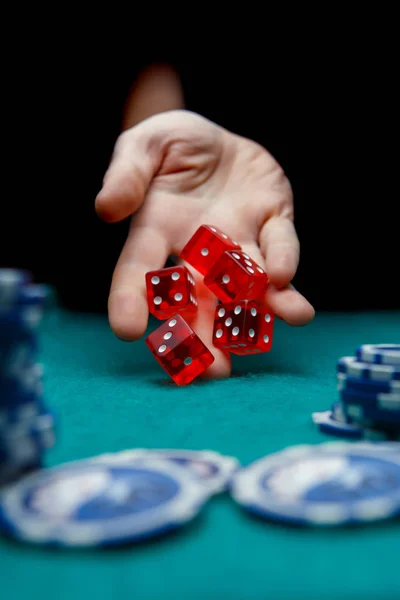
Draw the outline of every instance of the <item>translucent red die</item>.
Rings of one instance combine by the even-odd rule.
[[[202,225],[197,230],[180,253],[180,257],[197,270],[201,275],[206,275],[217,259],[227,250],[240,250],[240,245],[226,234],[216,227],[208,225]]]
[[[213,334],[213,342],[214,346],[223,350],[227,350],[232,353],[239,355],[255,354],[269,352],[272,346],[274,323],[274,316],[267,306],[250,301],[242,301],[238,302],[222,304],[217,306],[215,314]]]
[[[226,251],[215,263],[204,278],[204,283],[217,297],[222,302],[226,302],[244,300],[252,300],[261,299],[265,293],[268,285],[268,277],[264,270],[252,259],[245,253],[241,251]]]
[[[196,296],[195,281],[189,270],[184,266],[174,266],[146,273],[146,288],[149,311],[158,319],[165,320],[177,314],[181,314],[186,318],[190,318],[196,314],[198,306],[198,302]]]
[[[214,361],[214,356],[192,329],[179,314],[164,323],[147,337],[145,341],[153,355],[162,367],[175,382],[179,386],[187,385],[208,368]]]

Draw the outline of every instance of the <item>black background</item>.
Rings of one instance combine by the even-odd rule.
[[[107,225],[100,222],[94,212],[94,201],[119,131],[125,97],[140,68],[154,61],[173,63],[181,75],[188,107],[231,130],[261,143],[280,161],[292,184],[295,198],[295,222],[301,244],[301,263],[293,284],[320,310],[386,309],[400,307],[399,275],[398,146],[396,65],[389,38],[364,35],[352,30],[349,35],[325,24],[322,31],[300,32],[291,38],[286,31],[272,41],[268,25],[254,36],[251,29],[240,36],[226,28],[225,35],[206,32],[177,39],[164,28],[163,35],[144,29],[142,39],[118,26],[105,34],[93,29],[50,31],[20,32],[4,73],[6,106],[2,125],[4,146],[0,266],[29,268],[37,280],[55,284],[66,307],[79,310],[105,310],[112,271],[126,235],[128,223]]]

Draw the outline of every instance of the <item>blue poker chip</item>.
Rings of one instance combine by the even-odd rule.
[[[1,387],[20,384],[25,385],[25,380],[37,377],[36,381],[42,377],[43,373],[40,374],[36,377],[37,372],[41,368],[37,360],[39,354],[38,341],[37,336],[33,334],[27,334],[19,330],[14,330],[10,337],[4,338],[0,341],[0,383]],[[0,323],[0,330],[3,331]]]
[[[40,302],[25,302],[21,305],[14,305],[13,308],[5,310],[0,310],[0,324],[2,331],[2,335],[3,339],[11,338],[11,339],[16,341],[23,335],[25,336],[30,333],[36,334],[43,318],[44,308]]]
[[[2,312],[16,308],[21,308],[28,305],[45,305],[50,292],[48,286],[41,284],[35,284],[30,282],[27,274],[15,273],[4,278],[3,273],[3,282],[0,269],[0,308]],[[6,285],[7,277],[8,281]]]
[[[31,455],[29,459],[26,457],[23,461],[18,463],[9,461],[9,456],[4,454],[3,450],[0,447],[0,493],[2,487],[4,488],[29,473],[40,471],[43,467],[43,460],[41,455],[38,451]]]
[[[396,393],[400,394],[400,380],[378,381],[371,379],[364,379],[350,376],[340,372],[337,375],[338,387],[337,385],[338,392],[347,389],[369,393],[379,394],[380,393]]]
[[[369,344],[365,345],[360,345],[356,351],[357,357],[359,361],[375,364],[391,365],[393,366],[400,367],[400,344]]]
[[[10,419],[6,420],[4,419],[0,421],[0,446],[7,440],[11,440],[17,447],[18,441],[28,435],[40,435],[49,430],[54,431],[56,420],[56,416],[53,411],[49,411],[42,407],[30,406],[30,412],[26,411],[23,415],[20,420]]]
[[[337,365],[337,371],[351,377],[361,379],[373,380],[376,382],[389,382],[395,380],[400,382],[400,368],[392,365],[375,364],[359,361],[357,357],[349,356],[340,358]]]
[[[34,307],[18,314],[15,312],[11,317],[0,314],[0,329],[1,333],[0,344],[0,376],[5,373],[7,369],[13,367],[12,363],[15,359],[16,354],[24,352],[31,362],[35,362],[39,351],[38,329],[42,318],[42,312],[40,308]]]
[[[15,406],[12,405],[7,408],[0,407],[0,436],[5,434],[10,428],[27,423],[33,422],[40,417],[48,413],[46,405],[42,397],[37,397],[30,396],[25,403],[21,403]]]
[[[30,475],[0,491],[0,529],[19,540],[36,544],[69,547],[91,547],[115,545],[149,538],[184,525],[195,518],[209,497],[198,479],[188,476],[187,470],[175,464],[150,459],[131,464],[110,464],[102,461],[84,460],[65,464]]]
[[[0,431],[0,446],[4,453],[8,454],[9,463],[13,461],[13,457],[24,457],[27,452],[26,448],[34,446],[42,451],[47,450],[53,447],[55,442],[55,434],[56,418],[53,412],[47,412],[35,416],[10,426],[6,429]]]
[[[41,397],[43,393],[43,376],[44,370],[42,364],[27,360],[21,354],[19,359],[15,354],[12,359],[9,355],[7,362],[3,366],[3,371],[0,375],[1,396],[0,397],[0,412],[3,407],[7,408],[11,406],[15,407]]]
[[[19,294],[16,300],[19,306],[30,305],[28,306],[37,305],[44,306],[48,298],[49,294],[49,290],[48,286],[41,284],[30,284],[25,286],[21,289]]]
[[[359,425],[351,423],[347,423],[344,416],[337,416],[341,406],[337,403],[333,405],[331,410],[316,412],[312,413],[312,420],[318,427],[321,432],[334,436],[344,438],[359,440],[363,439],[363,429]]]
[[[20,288],[14,295],[12,301],[7,305],[4,301],[0,306],[0,327],[2,334],[0,344],[2,346],[12,343],[19,343],[26,340],[29,335],[32,339],[36,333],[43,317],[47,292],[44,286],[37,284],[31,284]]]
[[[366,440],[378,442],[397,443],[396,440],[400,440],[400,432],[398,429],[389,427],[387,423],[383,423],[376,421],[354,417],[347,414],[340,403],[334,403],[330,410],[315,412],[312,415],[312,420],[318,427],[320,432],[334,437],[352,440]]]
[[[1,394],[0,401],[0,431],[4,428],[46,411],[43,389],[43,385],[40,380],[35,383],[27,378],[23,381],[0,381]],[[26,383],[30,387],[23,387]]]
[[[113,454],[105,454],[93,459],[109,462],[107,463],[129,464],[137,460],[150,458],[155,459],[163,459],[169,461],[189,470],[191,474],[200,480],[204,488],[211,494],[216,494],[226,490],[234,472],[240,468],[240,463],[235,457],[222,455],[214,451],[205,451],[170,449],[151,449],[139,448],[137,449],[127,450]]]
[[[385,520],[400,514],[400,453],[395,451],[386,451],[375,449],[373,444],[337,442],[331,442],[319,445],[296,446],[262,458],[237,472],[233,479],[231,490],[232,498],[245,509],[266,519],[309,526],[340,526],[350,524],[361,524]]]
[[[7,484],[20,477],[25,473],[32,470],[37,470],[42,467],[44,453],[54,447],[56,441],[55,422],[54,414],[47,412],[12,425],[3,430],[0,429],[0,486]]]
[[[27,271],[15,269],[0,269],[0,308],[3,306],[8,306],[14,303],[18,297],[23,287],[31,281],[31,275]]]
[[[380,393],[376,394],[358,391],[360,390],[345,389],[340,392],[344,412],[347,416],[358,420],[363,419],[385,422],[400,423],[400,394],[388,393]]]

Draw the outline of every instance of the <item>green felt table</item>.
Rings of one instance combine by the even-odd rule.
[[[113,336],[105,316],[77,314],[56,310],[45,318],[42,328],[42,358],[47,374],[45,382],[47,401],[59,415],[58,443],[46,458],[48,465],[134,447],[161,447],[214,450],[238,457],[243,464],[291,445],[307,443],[315,444],[332,439],[316,431],[311,421],[311,411],[328,408],[336,396],[335,366],[338,357],[351,354],[359,343],[400,342],[400,313],[319,314],[310,326],[294,329],[281,322],[276,323],[273,351],[267,355],[234,360],[233,377],[222,381],[198,382],[182,389],[172,383],[149,354],[143,340],[133,344],[122,343]],[[195,600],[200,599],[253,600],[400,599],[399,551],[400,547],[400,521],[396,520],[359,528],[309,529],[273,524],[251,517],[231,501],[227,494],[212,499],[195,521],[179,531],[145,543],[112,550],[48,550],[0,540],[0,583],[4,599],[110,600]]]

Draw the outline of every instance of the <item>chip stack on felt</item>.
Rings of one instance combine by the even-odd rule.
[[[264,300],[268,282],[268,275],[253,259],[244,252],[238,243],[214,226],[201,225],[180,252],[180,258],[202,275],[204,284],[215,296],[219,302],[215,312],[213,334],[213,345],[223,351],[242,356],[267,352],[271,351],[274,323],[274,316]],[[146,338],[146,344],[158,362],[178,385],[187,385],[208,368],[214,361],[214,355],[189,325],[198,312],[198,305],[194,276],[186,266],[175,266],[146,273],[146,284],[149,312],[164,323]]]
[[[341,357],[337,363],[337,387],[339,394],[339,399],[332,406],[330,410],[313,413],[312,419],[322,432],[330,435],[352,439],[383,440],[400,440],[400,344],[368,344],[358,346],[354,356]]]
[[[38,328],[42,317],[47,294],[46,287],[31,283],[29,274],[20,270],[0,269],[0,485],[18,477],[24,473],[41,467],[44,453],[55,444],[54,418],[45,406],[42,381],[43,371],[42,365],[38,361],[39,351]]]

